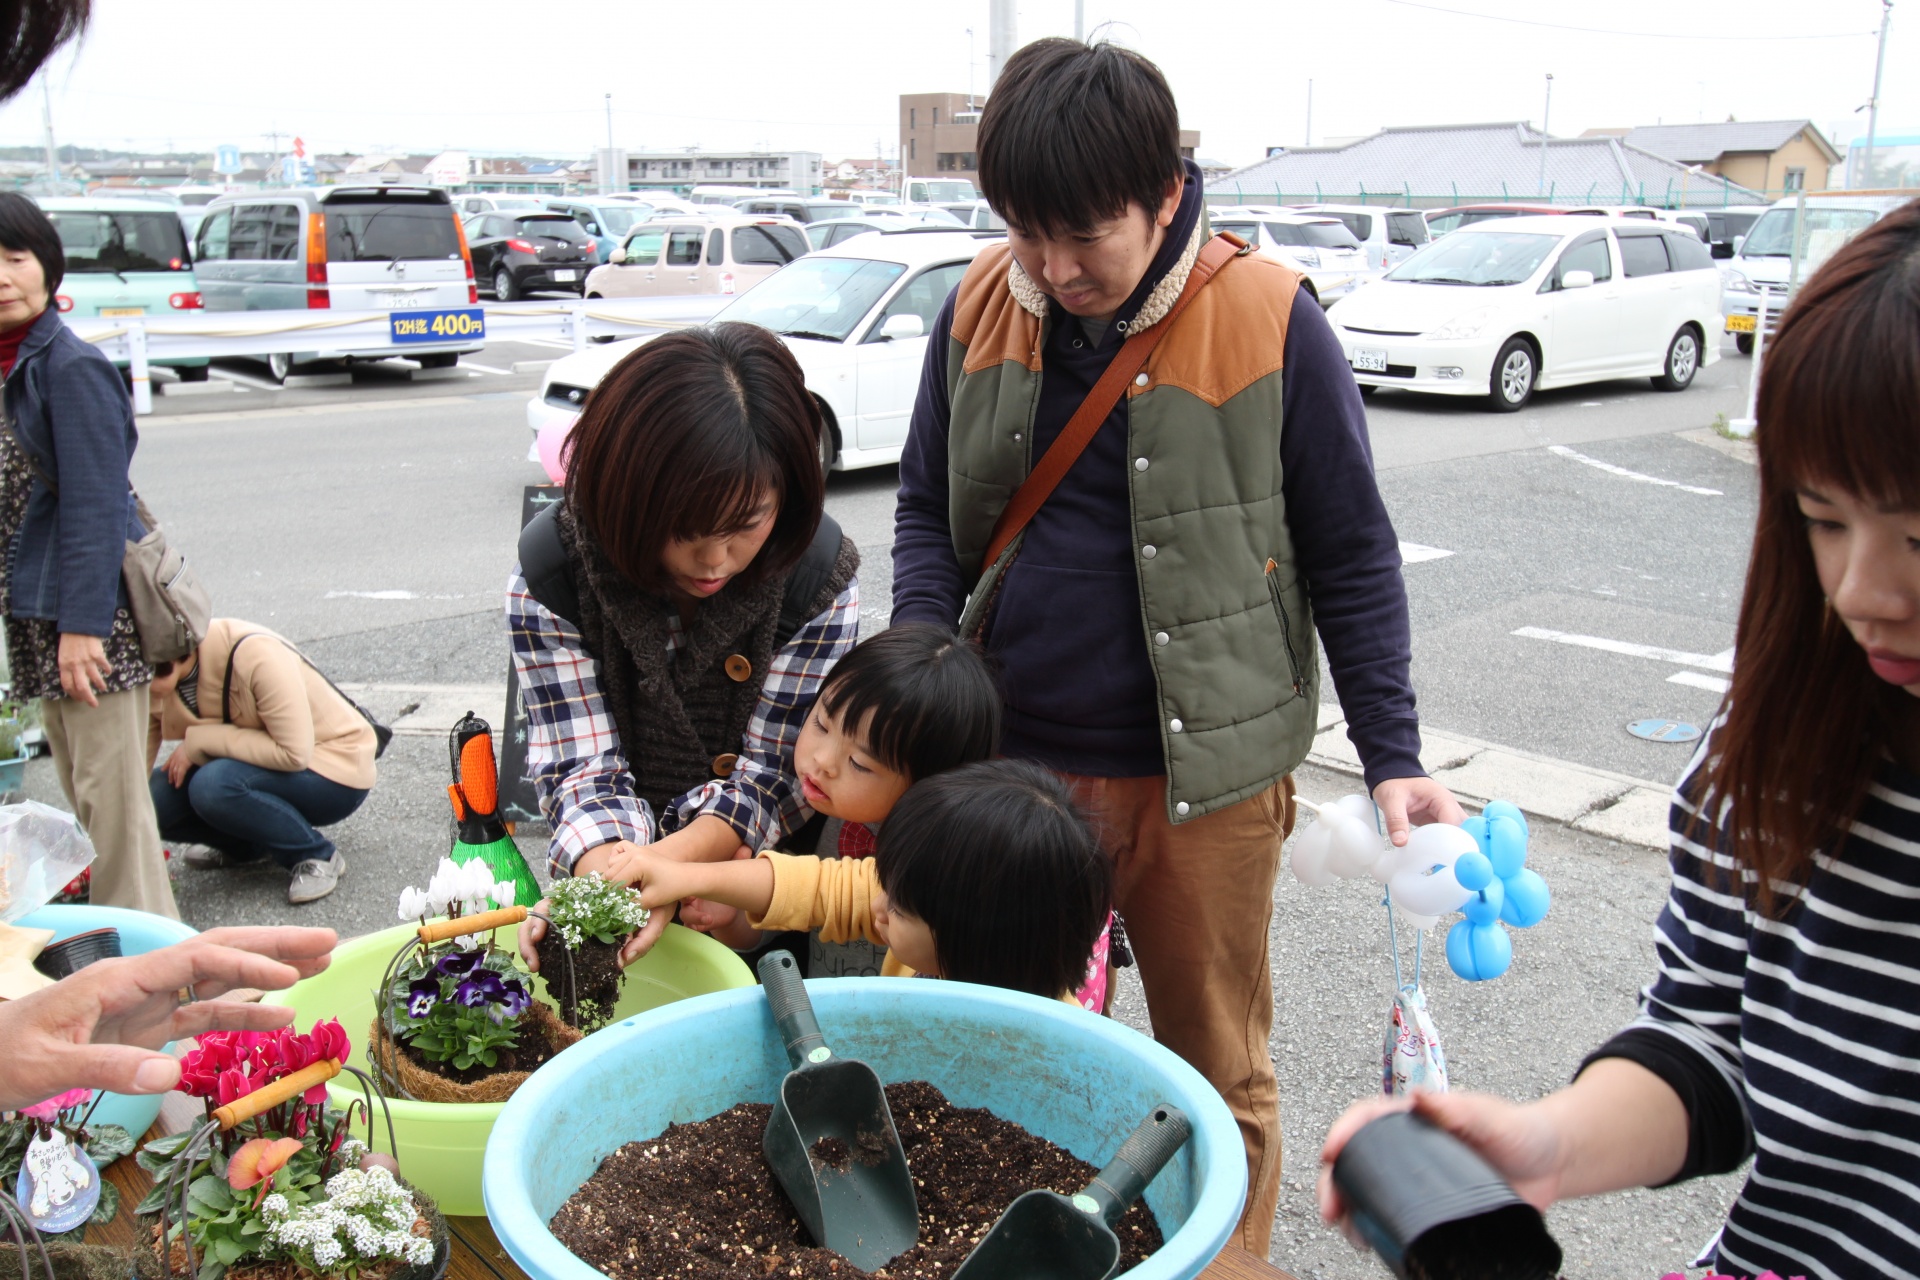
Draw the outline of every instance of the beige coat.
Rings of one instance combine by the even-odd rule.
[[[264,626],[233,619],[215,618],[199,648],[198,715],[191,713],[175,691],[154,706],[149,737],[150,760],[162,741],[181,741],[190,763],[197,767],[217,758],[231,758],[279,772],[310,770],[342,786],[369,790],[375,782],[375,735],[367,720],[283,639]],[[256,632],[259,636],[239,648],[230,690],[230,720],[221,723],[222,688],[236,640]]]

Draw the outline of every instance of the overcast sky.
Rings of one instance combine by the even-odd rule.
[[[273,133],[303,136],[309,151],[444,150],[583,156],[606,141],[605,93],[612,93],[615,144],[634,150],[684,147],[810,149],[837,160],[897,145],[897,94],[970,89],[986,91],[988,0],[674,3],[634,0],[576,6],[490,0],[326,0],[322,3],[263,3],[259,0],[98,0],[85,42],[54,60],[48,75],[57,141],[108,148],[268,148]],[[1240,165],[1305,137],[1309,76],[1314,140],[1369,133],[1382,126],[1542,118],[1545,73],[1554,75],[1549,127],[1561,136],[1596,127],[1704,120],[1807,118],[1844,140],[1864,133],[1881,5],[1875,0],[1612,0],[1607,5],[1560,0],[1294,0],[1198,5],[1162,0],[1085,0],[1086,21],[1159,62],[1207,156]],[[1920,134],[1920,3],[1896,8],[1883,79],[1880,134]],[[1074,0],[1022,0],[1018,38],[1073,33]],[[37,86],[0,111],[0,145],[38,144],[43,136]]]

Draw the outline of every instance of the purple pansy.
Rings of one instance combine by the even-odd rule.
[[[500,977],[491,970],[481,969],[459,983],[455,993],[455,1001],[464,1007],[475,1008],[499,1001],[504,993],[504,985]]]
[[[434,972],[442,977],[461,977],[472,973],[480,966],[483,956],[479,951],[454,951],[440,958],[435,965]]]
[[[410,985],[407,1007],[409,1018],[418,1019],[425,1017],[439,1000],[441,992],[440,981],[432,976],[413,981]]]
[[[502,995],[500,999],[500,1006],[507,1017],[517,1018],[531,1005],[531,996],[526,986],[518,979],[507,979],[502,984]]]

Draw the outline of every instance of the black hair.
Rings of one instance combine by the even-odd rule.
[[[1035,764],[1003,759],[966,764],[911,786],[882,825],[876,841],[876,870],[891,905],[925,922],[931,932],[943,977],[1058,998],[1079,988],[1111,907],[1112,871],[1108,858],[1062,778]]]
[[[852,734],[871,713],[864,742],[882,763],[916,782],[958,766],[989,758],[997,748],[1001,725],[1001,695],[978,647],[938,625],[922,623],[897,625],[860,643],[836,664],[821,687],[818,704]]]
[[[1153,213],[1183,175],[1177,110],[1171,90],[1157,66],[1139,54],[1103,41],[1091,44],[1058,37],[1031,42],[1010,57],[994,85],[981,117],[977,145],[980,185],[989,204],[1004,220],[1025,231],[1049,236],[1082,232],[1136,204]]]
[[[794,567],[811,543],[823,509],[825,482],[819,459],[823,419],[796,359],[778,337],[755,324],[723,323],[660,335],[621,359],[595,388],[565,446],[567,502],[619,572],[643,589],[662,591],[669,585],[660,559],[668,543],[736,532],[753,524],[753,512],[769,493],[779,504],[769,539],[739,579],[745,586]]]
[[[66,266],[65,252],[56,228],[41,208],[31,199],[17,192],[0,192],[0,248],[16,252],[25,251],[33,254],[42,266],[50,305],[64,277]]]
[[[90,17],[91,0],[0,0],[0,103],[12,97],[25,88],[35,74],[57,49],[83,31]]]

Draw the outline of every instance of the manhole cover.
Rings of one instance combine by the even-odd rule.
[[[1702,730],[1695,725],[1675,721],[1652,718],[1635,721],[1626,726],[1628,731],[1636,737],[1655,742],[1677,744],[1695,741],[1702,736]]]

